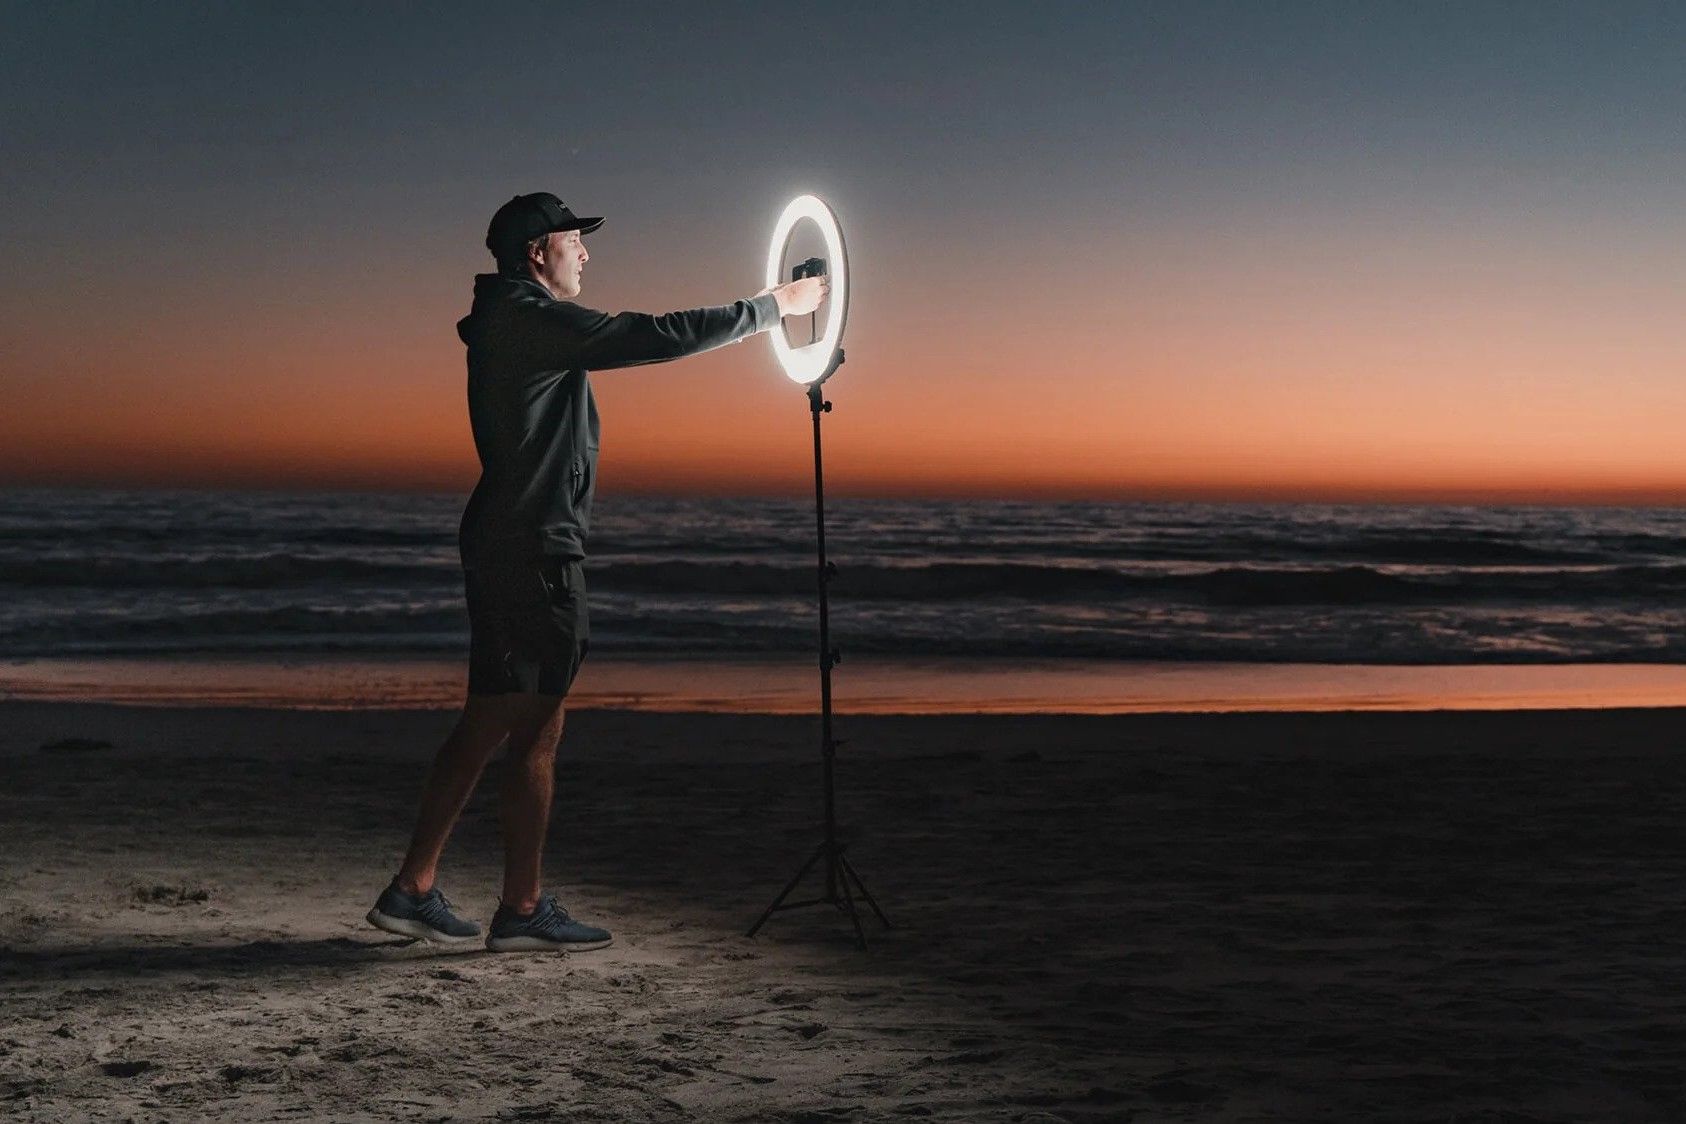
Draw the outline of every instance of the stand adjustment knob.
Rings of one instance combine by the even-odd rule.
[[[842,662],[841,650],[835,647],[830,649],[827,655],[827,667],[834,666]]]
[[[828,400],[822,402],[821,406],[822,412],[831,412],[832,408],[832,403]]]
[[[825,565],[822,571],[822,578],[827,581],[834,579],[838,572],[836,564],[828,561]]]

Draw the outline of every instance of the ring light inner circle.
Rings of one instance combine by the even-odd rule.
[[[840,227],[832,210],[817,196],[806,194],[795,198],[788,204],[775,226],[767,261],[766,286],[771,287],[784,283],[783,257],[794,229],[803,220],[813,221],[819,228],[825,241],[830,303],[823,333],[817,342],[801,346],[791,346],[781,326],[770,333],[775,354],[782,368],[792,381],[802,384],[811,383],[825,374],[840,343],[847,313],[848,277],[846,253]]]

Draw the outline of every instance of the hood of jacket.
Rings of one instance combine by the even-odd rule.
[[[541,284],[526,278],[517,278],[499,274],[479,274],[474,277],[472,305],[469,314],[457,322],[457,333],[464,343],[472,346],[496,309],[511,302],[553,300],[552,295]]]

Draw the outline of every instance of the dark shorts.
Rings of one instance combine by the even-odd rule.
[[[468,693],[472,694],[536,693],[563,696],[567,693],[589,649],[589,622],[582,562],[547,557],[541,561],[498,563],[465,570],[465,589],[471,628]]]

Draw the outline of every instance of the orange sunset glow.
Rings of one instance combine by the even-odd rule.
[[[1081,316],[1060,313],[1061,293],[1031,293],[1016,306],[1041,326],[1034,332],[996,322],[982,301],[920,319],[896,314],[897,277],[864,273],[843,371],[831,385],[830,481],[840,494],[1290,499],[1457,499],[1676,502],[1686,498],[1686,464],[1678,454],[1679,419],[1686,417],[1686,383],[1666,376],[1665,356],[1686,341],[1660,302],[1587,312],[1598,292],[1492,293],[1478,315],[1472,293],[1301,288],[1279,293],[1242,271],[1195,282],[1151,261],[1124,260],[1125,277]],[[61,326],[6,358],[11,401],[0,425],[0,474],[15,482],[467,490],[477,470],[464,416],[460,343],[448,331],[458,309],[442,298],[426,309],[336,307],[240,319],[217,307],[158,308],[150,337]],[[594,374],[604,422],[603,485],[606,492],[798,494],[811,485],[805,400],[778,373],[764,341],[754,340],[682,364]],[[1629,331],[1598,331],[1620,312]],[[76,337],[74,352],[51,342]]]
[[[320,78],[355,105],[374,98],[434,144],[545,136],[519,158],[478,168],[432,162],[425,144],[396,148],[350,119],[301,133],[308,110],[230,64],[159,91],[139,59],[63,105],[64,120],[22,112],[17,157],[37,168],[2,221],[34,268],[2,280],[0,483],[468,491],[476,477],[454,321],[465,312],[489,211],[514,190],[553,189],[609,223],[592,237],[581,303],[612,311],[720,304],[754,292],[771,222],[793,192],[819,190],[842,216],[855,273],[846,365],[832,387],[828,482],[839,495],[1686,503],[1680,285],[1686,278],[1686,198],[1673,116],[1632,68],[1589,54],[1583,82],[1564,88],[1534,53],[1507,64],[1495,47],[1417,44],[1419,63],[1389,69],[1399,44],[1365,21],[1319,25],[1336,44],[1315,70],[1281,66],[1259,91],[1230,89],[1253,48],[1231,29],[1185,58],[1138,56],[1132,19],[1096,19],[1013,53],[1022,84],[1010,91],[964,76],[991,73],[990,39],[962,49],[953,74],[908,103],[873,86],[870,72],[780,109],[749,97],[767,128],[699,136],[610,100],[591,130],[522,131],[467,72],[443,75],[444,90],[384,98],[398,72]],[[806,410],[759,339],[678,365],[594,374],[604,421],[603,493],[800,494],[811,485]],[[217,80],[278,125],[266,148],[217,115],[186,125],[165,104]],[[560,83],[593,97],[626,81],[605,60]],[[50,233],[98,202],[103,241],[58,240]],[[21,59],[21,76],[51,86],[54,73]],[[711,70],[710,88],[729,101],[734,81]]]

